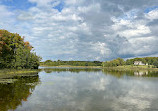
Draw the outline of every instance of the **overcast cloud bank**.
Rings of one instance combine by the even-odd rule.
[[[16,32],[25,37],[26,40],[31,42],[35,49],[38,55],[42,56],[44,60],[49,59],[55,60],[59,59],[64,60],[101,60],[103,61],[113,59],[119,57],[126,58],[148,56],[158,56],[158,49],[157,51],[158,43],[158,6],[158,1],[154,0],[88,0],[26,0],[22,0],[19,3],[18,0],[0,0],[0,28],[8,30],[12,32]],[[16,5],[20,5],[20,7],[14,6]]]

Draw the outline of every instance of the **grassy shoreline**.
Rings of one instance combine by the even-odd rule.
[[[28,76],[26,75],[30,76],[36,74],[41,70],[39,69],[25,69],[21,70],[11,69],[0,69],[0,78],[8,78],[16,76],[24,76],[22,75]]]
[[[145,70],[154,71],[158,71],[158,68],[153,68],[146,66],[128,66],[127,65],[123,66],[111,67],[103,67],[103,69],[108,69],[122,71],[132,71]]]
[[[25,69],[21,70],[11,69],[0,69],[0,75],[4,73],[7,74],[19,74],[30,73],[39,72],[41,70],[39,69]]]
[[[67,65],[57,66],[47,66],[43,65],[39,67],[42,67],[40,68],[44,67],[51,68],[51,67],[56,68],[83,68],[96,69],[109,70],[124,71],[138,71],[143,70],[154,71],[158,71],[158,68],[150,68],[146,66],[130,66],[124,65],[126,66],[109,67],[95,66],[71,66]],[[26,76],[30,76],[35,74],[39,74],[37,73],[39,72],[43,69],[25,69],[21,70],[11,69],[0,69],[0,78],[7,78],[17,76],[21,76],[25,75]]]
[[[95,66],[72,66],[68,65],[54,66],[41,65],[40,67],[48,67],[63,68],[68,68],[66,67],[73,68],[94,68],[109,69],[120,70],[124,71],[129,70],[151,70],[158,71],[158,68],[154,68],[146,66],[134,66],[128,65],[113,67],[109,67]]]

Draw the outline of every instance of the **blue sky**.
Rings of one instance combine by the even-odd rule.
[[[144,12],[146,13],[150,13],[149,12],[154,10],[157,9],[158,9],[158,6],[154,6],[146,8]]]
[[[129,58],[138,57],[154,56],[158,56],[158,49],[157,51],[158,43],[158,26],[158,1],[152,0],[125,0],[127,1],[121,0],[68,0],[0,0],[0,28],[5,29],[11,32],[18,33],[22,36],[25,36],[25,40],[30,42],[33,46],[38,55],[40,55],[44,60],[48,59],[57,60],[59,59],[64,60],[100,60],[102,61],[114,59],[118,57],[121,57],[125,59]]]
[[[64,7],[64,2],[60,2],[59,4],[52,8],[59,10],[57,11],[61,12]]]
[[[6,5],[4,6],[9,6],[7,7],[13,10],[18,10],[16,9],[22,10],[26,10],[31,7],[35,6],[35,3],[30,3],[29,1],[25,0],[2,0],[1,4]]]

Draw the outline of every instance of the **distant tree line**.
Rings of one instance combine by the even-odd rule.
[[[133,65],[134,63],[134,61],[141,61],[146,64],[151,65],[152,65],[158,68],[158,57],[143,57],[145,58],[141,58],[127,59],[126,61],[126,65]]]
[[[57,60],[59,61],[46,60],[45,62],[41,62],[40,65],[47,66],[59,66],[63,65],[78,66],[97,66],[110,67],[114,67],[126,65],[134,65],[134,62],[137,61],[142,61],[142,63],[146,64],[151,65],[156,68],[158,68],[158,57],[145,57],[143,58],[138,58],[128,59],[125,61],[124,59],[120,58],[119,58],[109,61],[102,62],[98,61],[65,61]]]
[[[139,58],[127,59],[125,62],[122,58],[118,58],[110,61],[103,62],[102,65],[104,67],[113,67],[127,65],[134,65],[134,62],[137,61],[141,61],[145,64],[152,65],[157,68],[158,68],[158,57],[145,57],[143,58]]]
[[[19,34],[15,33],[11,33],[6,30],[0,30],[0,66],[1,70],[3,68],[22,69],[37,69],[39,65],[41,57],[40,59],[40,57],[36,55],[36,53],[31,51],[33,47],[31,46],[29,42],[25,42],[24,39]]]
[[[101,66],[102,62],[98,61],[62,61],[60,60],[56,61],[46,60],[45,62],[41,62],[40,65],[51,66],[59,66],[64,65],[77,66]]]

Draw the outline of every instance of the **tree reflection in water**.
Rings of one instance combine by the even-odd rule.
[[[66,71],[74,73],[85,72],[97,72],[101,71],[101,68],[43,68],[43,69],[46,73],[59,72],[65,72]]]
[[[123,75],[131,76],[135,76],[150,77],[158,77],[158,71],[146,70],[125,70],[109,69],[93,68],[43,68],[43,70],[46,74],[47,73],[59,72],[57,73],[61,72],[65,72],[65,71],[74,73],[87,72],[98,72],[102,71],[103,73],[107,75],[108,74],[115,76],[119,78],[125,76]]]
[[[7,83],[6,85],[6,82],[4,83],[1,82],[0,85],[0,111],[8,111],[9,109],[14,110],[20,105],[22,105],[22,101],[27,101],[27,98],[31,95],[37,84],[39,84],[40,80],[39,81],[39,77],[37,74],[36,76],[18,77],[11,78],[14,79],[12,80],[17,79],[14,83]]]
[[[134,76],[149,77],[158,77],[158,71],[150,70],[129,70],[125,71],[121,70],[109,69],[103,69],[103,71],[102,69],[103,73],[107,75],[108,74],[115,76],[119,78],[120,78],[126,75],[127,76]]]

